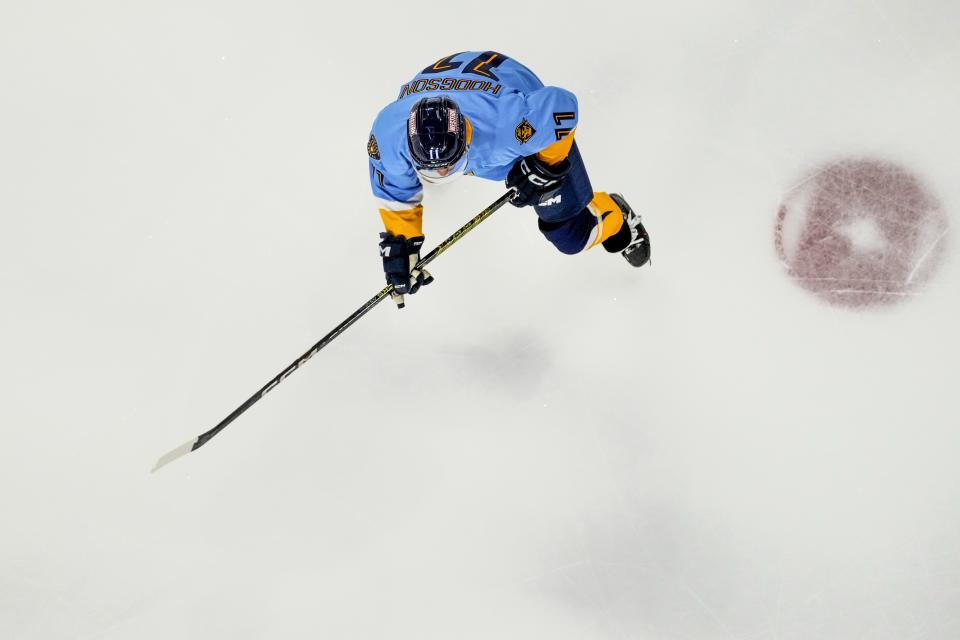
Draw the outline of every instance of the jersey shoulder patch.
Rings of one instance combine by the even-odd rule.
[[[526,118],[523,118],[521,122],[515,127],[515,136],[520,144],[524,144],[530,140],[536,134],[536,130]]]

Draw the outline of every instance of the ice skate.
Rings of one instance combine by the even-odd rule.
[[[621,253],[630,264],[635,267],[641,267],[650,261],[651,253],[649,236],[641,221],[640,215],[636,214],[620,194],[610,192],[610,197],[621,209],[624,219],[624,223],[630,230],[631,236],[630,243]]]

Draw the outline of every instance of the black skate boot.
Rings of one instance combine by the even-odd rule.
[[[610,197],[621,209],[624,219],[624,227],[628,228],[630,233],[630,240],[626,247],[620,252],[633,267],[641,267],[650,261],[651,253],[649,236],[641,221],[640,216],[634,212],[621,195],[616,193],[609,193]]]

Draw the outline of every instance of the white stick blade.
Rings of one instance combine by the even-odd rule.
[[[200,438],[195,438],[172,450],[160,458],[156,463],[151,472],[155,472],[160,468],[181,457],[193,450],[193,446]]]

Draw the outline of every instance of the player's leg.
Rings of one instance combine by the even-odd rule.
[[[596,218],[588,211],[587,206],[593,197],[592,187],[575,140],[567,156],[570,166],[558,191],[542,197],[540,203],[534,207],[539,219],[539,228],[544,235],[557,249],[566,254],[576,254],[586,249],[597,223]]]
[[[600,244],[610,253],[621,252],[632,265],[640,266],[649,260],[649,238],[639,218],[620,195],[594,192],[575,141],[567,157],[571,166],[560,189],[542,200],[535,208],[539,218],[539,228],[544,235],[557,249],[566,254],[576,254]]]

